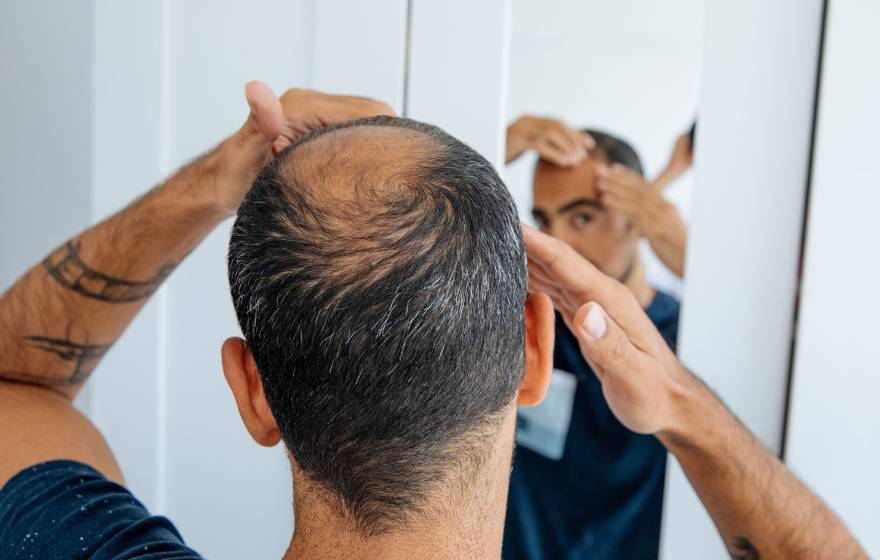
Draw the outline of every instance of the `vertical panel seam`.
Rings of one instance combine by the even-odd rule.
[[[792,396],[796,364],[797,342],[804,268],[807,249],[807,241],[809,229],[809,216],[817,138],[823,66],[829,6],[829,0],[822,0],[822,14],[819,31],[819,38],[811,129],[811,138],[808,158],[802,224],[800,249],[796,281],[797,285],[792,320],[791,336],[788,360],[780,446],[780,459],[785,461],[787,448]]]
[[[168,283],[162,286],[157,294],[157,355],[156,390],[156,430],[155,445],[156,493],[155,500],[157,512],[161,514],[166,512],[167,460],[167,427],[168,317]],[[160,66],[159,141],[159,169],[161,177],[166,177],[169,172],[170,162],[170,52],[171,45],[170,12],[170,0],[162,0],[160,20],[161,29],[160,50]]]
[[[404,55],[403,84],[401,112],[403,117],[409,117],[409,93],[411,56],[413,0],[406,0],[406,6],[404,44]]]

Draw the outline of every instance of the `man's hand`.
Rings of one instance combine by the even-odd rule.
[[[506,139],[506,163],[510,163],[519,157],[527,150],[535,150],[540,157],[560,166],[571,167],[579,164],[588,156],[588,150],[595,148],[595,141],[590,135],[573,129],[559,120],[526,115],[520,118],[508,127]]]
[[[221,170],[215,194],[218,208],[227,215],[234,214],[257,175],[273,156],[312,130],[328,125],[371,116],[396,114],[387,104],[364,97],[333,95],[305,89],[290,89],[279,99],[265,83],[254,81],[245,85],[245,95],[251,112],[241,129],[220,146],[218,153]]]
[[[619,164],[599,168],[599,179],[597,184],[601,194],[601,201],[606,207],[619,212],[628,218],[648,240],[655,252],[668,268],[680,277],[683,277],[687,236],[687,228],[676,208],[662,196],[662,186],[649,183],[637,173]]]
[[[675,421],[673,401],[686,374],[665,341],[645,314],[630,290],[603,274],[566,244],[527,226],[522,226],[527,249],[530,292],[542,292],[549,295],[571,331],[577,336],[583,354],[601,383],[606,400],[619,421],[632,431],[649,434],[673,427]]]
[[[633,431],[655,435],[676,458],[707,509],[732,557],[743,558],[867,559],[867,555],[839,519],[774,456],[718,401],[716,397],[681,365],[627,288],[602,274],[566,244],[523,225],[528,260],[529,292],[547,292],[579,341],[582,353],[599,379],[608,404],[620,422]]]

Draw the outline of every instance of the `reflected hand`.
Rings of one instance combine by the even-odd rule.
[[[693,146],[692,146],[689,132],[685,132],[678,137],[675,143],[668,167],[682,173],[691,167],[693,163]]]
[[[680,135],[676,141],[669,161],[664,169],[655,180],[654,183],[658,190],[662,190],[674,181],[689,169],[693,163],[693,148],[689,131]]]
[[[655,252],[668,268],[680,277],[683,277],[687,236],[687,228],[676,208],[663,197],[661,188],[646,181],[637,173],[621,165],[615,164],[609,167],[600,167],[597,185],[600,191],[603,205],[624,215],[632,222],[647,239]]]
[[[508,127],[506,139],[506,163],[510,163],[519,157],[527,150],[535,150],[541,158],[545,159],[557,165],[568,167],[580,164],[587,156],[589,150],[595,147],[595,141],[590,135],[573,129],[561,121],[554,119],[526,115],[518,119]]]
[[[671,428],[676,422],[675,398],[688,375],[630,291],[620,283],[603,274],[565,243],[527,226],[522,226],[528,259],[529,291],[547,293],[569,328],[578,339],[582,353],[599,379],[606,401],[619,421],[634,432],[650,434]]]
[[[394,115],[393,111],[387,104],[364,97],[333,95],[305,89],[289,89],[279,99],[267,85],[256,80],[245,85],[245,96],[251,112],[243,126],[220,146],[217,152],[220,179],[216,188],[216,203],[219,209],[227,214],[234,214],[258,173],[269,163],[273,156],[310,131],[331,124],[377,115]]]

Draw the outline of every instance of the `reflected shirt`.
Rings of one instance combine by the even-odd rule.
[[[600,383],[582,356],[577,340],[557,314],[554,368],[574,374],[577,381],[571,418],[561,460],[552,460],[520,445],[515,451],[505,526],[503,556],[504,560],[581,559],[656,559],[658,555],[666,460],[666,450],[654,436],[635,434],[623,426],[614,416],[603,396]],[[673,350],[677,339],[679,303],[669,295],[658,291],[646,312]]]
[[[146,508],[123,486],[110,481],[91,467],[74,461],[49,461],[23,470],[0,489],[0,558],[7,560],[85,560],[136,559],[145,560],[202,560],[201,556],[187,546],[172,523],[165,517],[150,515]]]

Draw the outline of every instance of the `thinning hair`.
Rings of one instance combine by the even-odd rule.
[[[515,206],[507,189],[491,165],[471,148],[434,126],[395,117],[375,117],[318,129],[286,149],[259,175],[239,210],[230,241],[228,263],[232,298],[243,334],[258,366],[265,393],[289,451],[306,476],[319,484],[364,534],[378,534],[396,529],[430,506],[429,498],[458,469],[479,464],[500,412],[512,403],[522,379],[524,360],[525,253]]]

